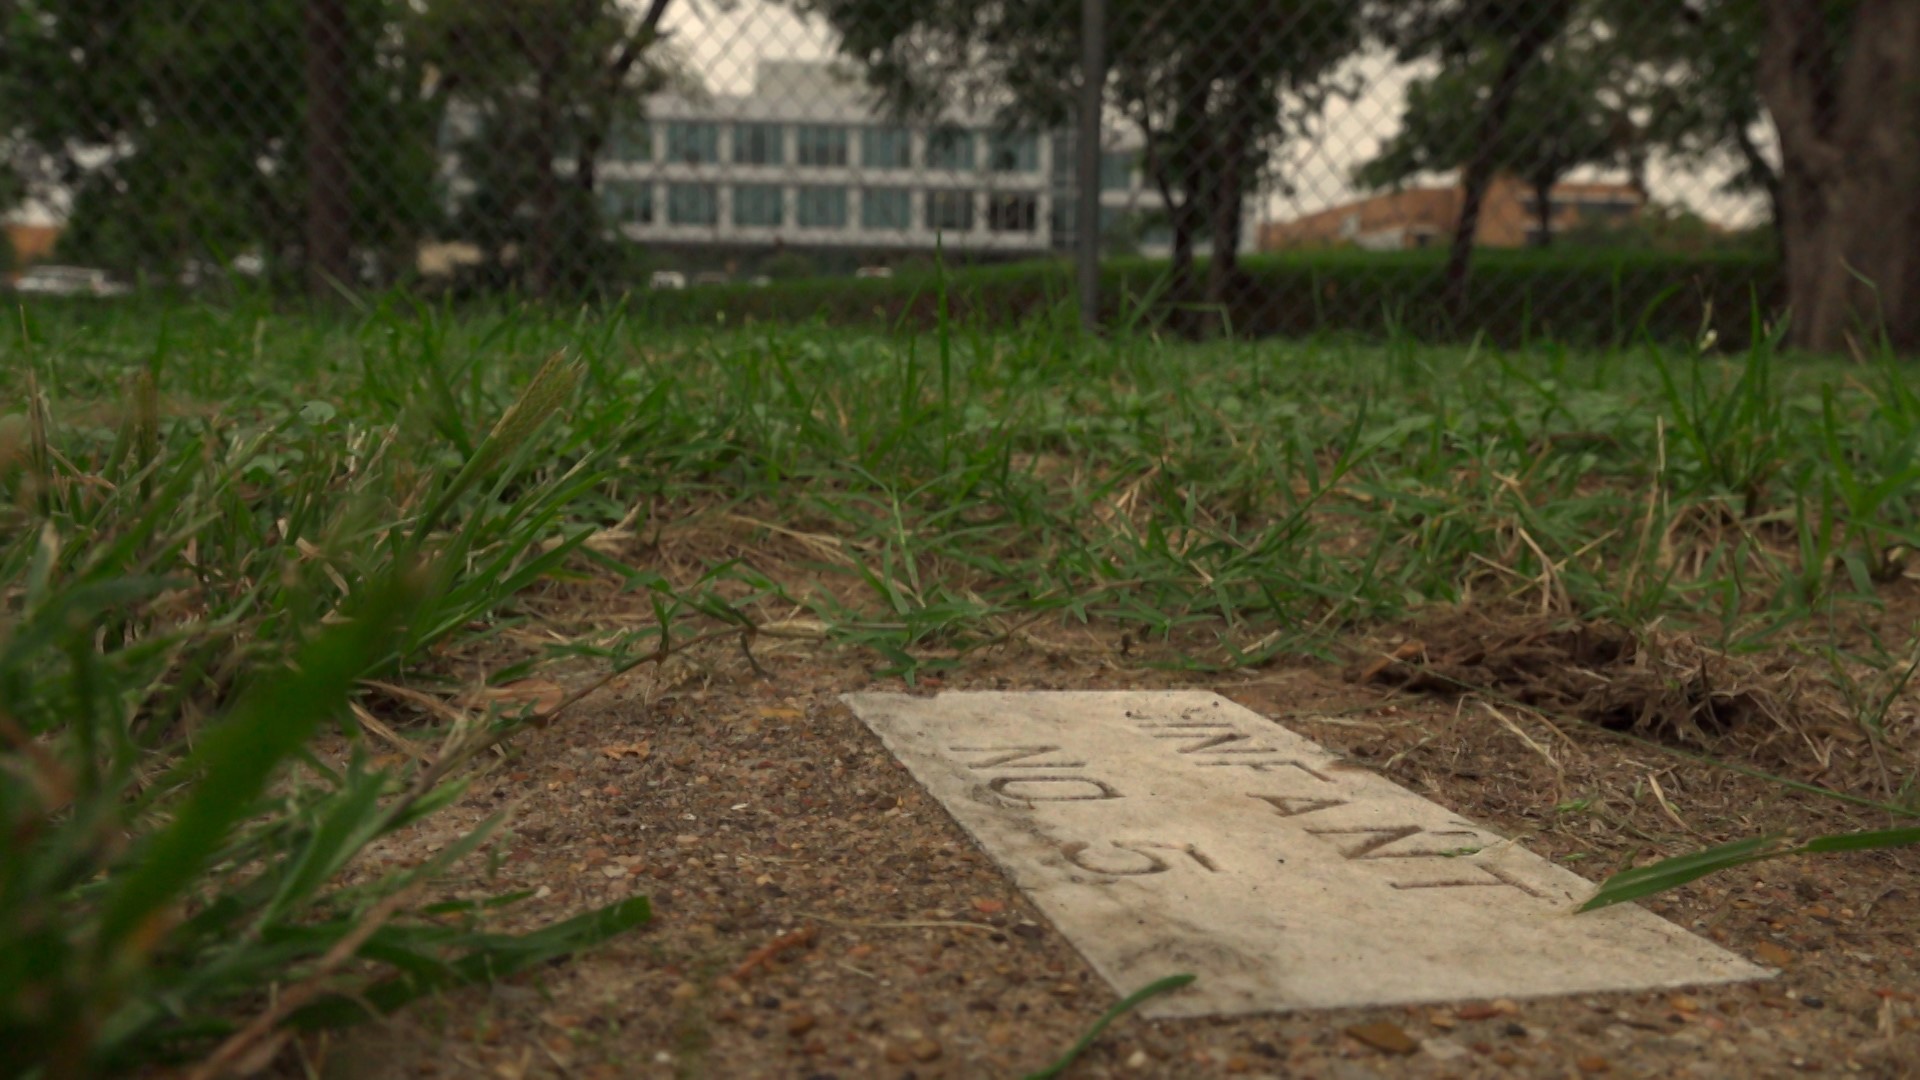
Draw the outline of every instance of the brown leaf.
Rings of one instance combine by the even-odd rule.
[[[1409,1055],[1418,1050],[1420,1043],[1398,1026],[1389,1022],[1381,1021],[1372,1023],[1352,1025],[1345,1029],[1345,1034],[1382,1052],[1400,1055]]]
[[[650,741],[638,741],[625,744],[615,744],[602,747],[600,752],[604,755],[617,760],[622,758],[629,757],[642,761],[647,760],[651,754]]]

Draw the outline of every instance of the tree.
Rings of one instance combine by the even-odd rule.
[[[1609,101],[1607,55],[1597,42],[1569,37],[1553,46],[1522,75],[1514,91],[1511,114],[1488,143],[1480,143],[1484,109],[1505,59],[1487,55],[1475,65],[1449,68],[1409,86],[1401,128],[1372,159],[1355,171],[1358,183],[1374,187],[1398,184],[1417,174],[1454,171],[1481,157],[1494,171],[1512,174],[1530,186],[1537,220],[1536,244],[1547,247],[1552,241],[1552,190],[1561,178],[1578,166],[1616,160],[1627,147],[1621,133],[1631,126],[1619,104]]]
[[[1789,255],[1787,279],[1791,342],[1811,350],[1834,351],[1884,341],[1903,351],[1920,350],[1920,5],[1909,0],[1765,0],[1765,26],[1759,53],[1758,86],[1779,134],[1782,153],[1780,223]]]
[[[1735,167],[1726,189],[1736,194],[1760,193],[1767,202],[1778,248],[1784,262],[1779,168],[1762,145],[1771,135],[1758,88],[1758,55],[1766,13],[1755,0],[1692,0],[1676,6],[1669,17],[1650,17],[1642,0],[1592,0],[1591,19],[1615,38],[1623,98],[1635,124],[1641,153],[1661,151],[1678,163],[1689,165],[1726,162]]]
[[[284,74],[301,70],[304,0],[274,0],[219,6],[187,0],[0,0],[7,77],[0,81],[0,116],[13,117],[14,150],[29,157],[38,195],[71,204],[61,248],[74,256],[125,269],[162,273],[256,249],[274,263],[295,264],[308,255],[299,223],[308,185],[305,81]],[[418,106],[418,80],[381,30],[408,13],[399,0],[335,0],[343,26],[372,29],[350,35],[345,140],[355,153],[346,170],[352,220],[363,245],[405,248],[431,210],[432,120]]]
[[[1445,293],[1451,310],[1463,309],[1473,247],[1486,192],[1497,170],[1501,137],[1529,69],[1559,36],[1572,18],[1579,0],[1389,0],[1371,9],[1374,30],[1404,63],[1433,58],[1448,66],[1489,66],[1492,72],[1461,173],[1462,201],[1445,272]]]
[[[461,161],[483,197],[469,200],[460,216],[471,224],[482,214],[495,216],[491,236],[517,239],[523,287],[542,296],[565,282],[563,272],[582,269],[579,259],[563,267],[561,257],[593,214],[597,157],[616,125],[634,120],[643,96],[662,87],[671,72],[655,53],[670,0],[651,0],[642,12],[615,0],[435,0],[424,7],[417,50],[441,76],[438,92],[473,119]],[[564,156],[572,156],[570,178],[556,167]]]
[[[1171,291],[1178,301],[1191,301],[1195,244],[1204,239],[1213,247],[1204,299],[1216,311],[1232,299],[1245,204],[1278,144],[1301,130],[1333,90],[1332,75],[1360,44],[1357,8],[1344,0],[1221,0],[1185,7],[1160,0],[1112,0],[1108,13],[1108,101],[1138,129],[1144,140],[1144,171],[1163,198],[1172,236]],[[892,0],[795,0],[798,8],[823,15],[839,34],[841,51],[864,67],[868,82],[898,113],[928,118],[955,104],[993,109],[1004,127],[1060,127],[1071,121],[1079,72],[1079,0],[959,0],[942,4],[907,4]]]

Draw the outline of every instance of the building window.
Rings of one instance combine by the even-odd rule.
[[[904,189],[866,189],[861,196],[861,224],[863,229],[878,231],[886,230],[905,231],[911,227],[911,193]]]
[[[869,169],[904,169],[911,167],[911,141],[909,132],[905,129],[892,127],[869,127],[862,130],[862,165]]]
[[[803,125],[798,128],[798,165],[815,167],[844,167],[849,163],[848,144],[848,128],[836,125]]]
[[[712,184],[677,183],[668,185],[667,216],[669,224],[682,225],[713,226],[718,224],[718,211],[717,188]]]
[[[737,164],[768,165],[784,165],[784,130],[781,125],[769,123],[736,123],[733,127],[733,162]]]
[[[666,157],[669,162],[691,164],[707,164],[718,162],[718,125],[706,122],[672,122],[667,125],[667,145]]]
[[[1030,233],[1035,231],[1037,223],[1037,197],[1030,194],[999,194],[990,197],[988,207],[988,226],[991,231]]]
[[[926,224],[928,229],[941,232],[970,232],[973,227],[973,194],[967,191],[929,191],[926,197]]]
[[[1018,173],[1029,173],[1039,171],[1039,145],[1037,137],[1028,133],[995,133],[989,137],[988,161],[990,169],[995,172]]]
[[[846,188],[834,186],[813,186],[798,188],[797,225],[807,228],[845,228],[848,220],[848,193]]]
[[[1113,191],[1128,190],[1132,185],[1132,172],[1134,165],[1134,153],[1126,151],[1106,151],[1101,154],[1100,175],[1100,187],[1102,191]]]
[[[782,225],[784,215],[784,190],[778,185],[743,184],[734,187],[732,203],[732,219],[735,226],[752,227],[769,227]]]
[[[653,155],[651,127],[644,121],[630,121],[616,124],[611,134],[610,143],[611,155],[615,160],[625,162],[649,162]]]
[[[974,140],[972,132],[957,127],[943,126],[930,133],[926,151],[926,164],[928,168],[958,171],[971,171],[974,167]]]
[[[650,224],[654,221],[653,184],[645,182],[607,180],[600,183],[599,196],[603,217],[609,224],[633,223]]]

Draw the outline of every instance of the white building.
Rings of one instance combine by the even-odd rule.
[[[1073,166],[1071,136],[999,132],[987,117],[953,114],[935,126],[902,126],[887,118],[865,90],[824,63],[768,60],[757,65],[753,93],[740,96],[655,95],[646,102],[646,121],[614,134],[596,169],[604,219],[629,240],[655,247],[856,251],[880,256],[943,250],[974,255],[1037,255],[1071,246]],[[1114,132],[1102,157],[1102,221],[1159,206],[1143,189],[1135,150]]]

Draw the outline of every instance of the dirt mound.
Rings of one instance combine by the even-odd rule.
[[[1788,689],[1782,676],[1708,649],[1685,634],[1637,634],[1616,624],[1580,622],[1564,618],[1452,612],[1411,627],[1397,645],[1347,670],[1348,680],[1446,697],[1475,694],[1508,700],[1553,714],[1576,717],[1613,730],[1626,730],[1703,747],[1733,732],[1773,734],[1789,728]]]

